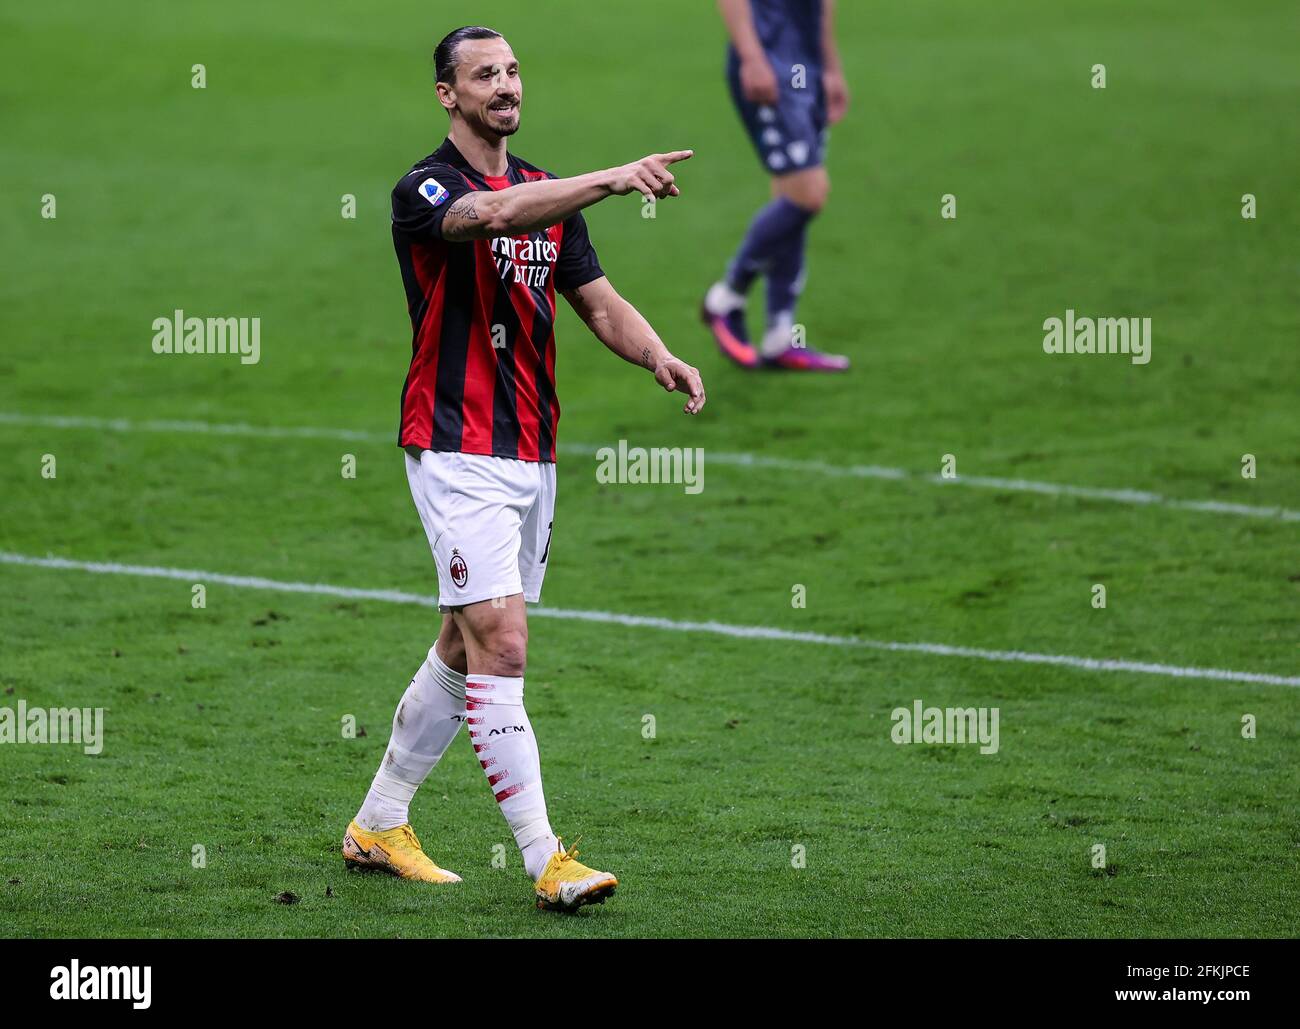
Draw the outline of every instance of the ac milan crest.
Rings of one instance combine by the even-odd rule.
[[[457,548],[453,548],[449,569],[452,580],[458,588],[462,588],[466,585],[468,578],[468,566]]]

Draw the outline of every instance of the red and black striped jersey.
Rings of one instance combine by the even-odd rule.
[[[537,461],[555,461],[556,428],[560,413],[555,387],[555,292],[576,288],[604,275],[580,212],[550,228],[522,236],[454,242],[442,238],[442,220],[454,200],[469,192],[494,190],[554,176],[510,155],[505,177],[486,176],[473,169],[449,139],[400,179],[392,194],[392,231],[413,325],[412,359],[402,392],[399,445]]]

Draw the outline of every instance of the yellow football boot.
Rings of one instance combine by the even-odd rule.
[[[436,865],[424,852],[411,826],[406,824],[380,832],[371,832],[361,829],[354,820],[349,825],[341,846],[346,868],[381,871],[409,880],[438,883],[461,883],[461,877]]]
[[[536,883],[536,905],[539,909],[572,912],[587,904],[602,903],[615,892],[619,881],[612,874],[595,870],[577,861],[577,840],[569,850],[561,849],[551,856]]]

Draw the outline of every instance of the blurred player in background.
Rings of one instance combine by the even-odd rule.
[[[845,116],[849,98],[833,34],[833,0],[717,0],[730,37],[726,69],[732,97],[759,156],[771,177],[773,199],[756,213],[723,278],[707,291],[702,313],[724,355],[741,366],[811,371],[842,371],[848,369],[848,358],[819,352],[794,337],[794,310],[805,279],[805,250],[808,225],[825,205],[830,185],[824,161],[828,127]],[[766,277],[766,327],[757,350],[750,342],[745,317],[745,297],[756,276]]]

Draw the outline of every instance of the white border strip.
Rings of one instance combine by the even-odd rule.
[[[969,486],[1004,492],[1024,492],[1227,515],[1261,518],[1293,522],[1300,521],[1300,511],[1279,507],[1265,507],[1219,501],[1183,500],[1144,490],[1098,488],[1009,478],[963,475],[948,480],[937,474],[918,474],[905,469],[871,465],[840,465],[825,462],[710,450],[706,454],[709,464],[840,477],[915,481],[944,486]],[[122,432],[148,432],[168,434],[197,434],[267,438],[313,438],[368,442],[395,442],[395,434],[324,427],[255,426],[243,423],[214,423],[205,421],[104,419],[91,417],[30,415],[13,412],[0,412],[0,424]],[[560,452],[593,457],[598,447],[586,444],[559,444]]]
[[[695,632],[745,639],[754,639],[945,656],[987,661],[1052,665],[1096,672],[1127,672],[1183,678],[1300,687],[1300,677],[1112,659],[1099,659],[1016,651],[1003,651],[921,642],[896,642],[706,621],[686,621],[609,612],[536,607],[530,612],[532,616],[682,632]],[[293,582],[184,569],[81,561],[0,551],[0,564],[176,580],[293,593],[436,607],[435,597],[397,591],[361,589],[326,584]]]

